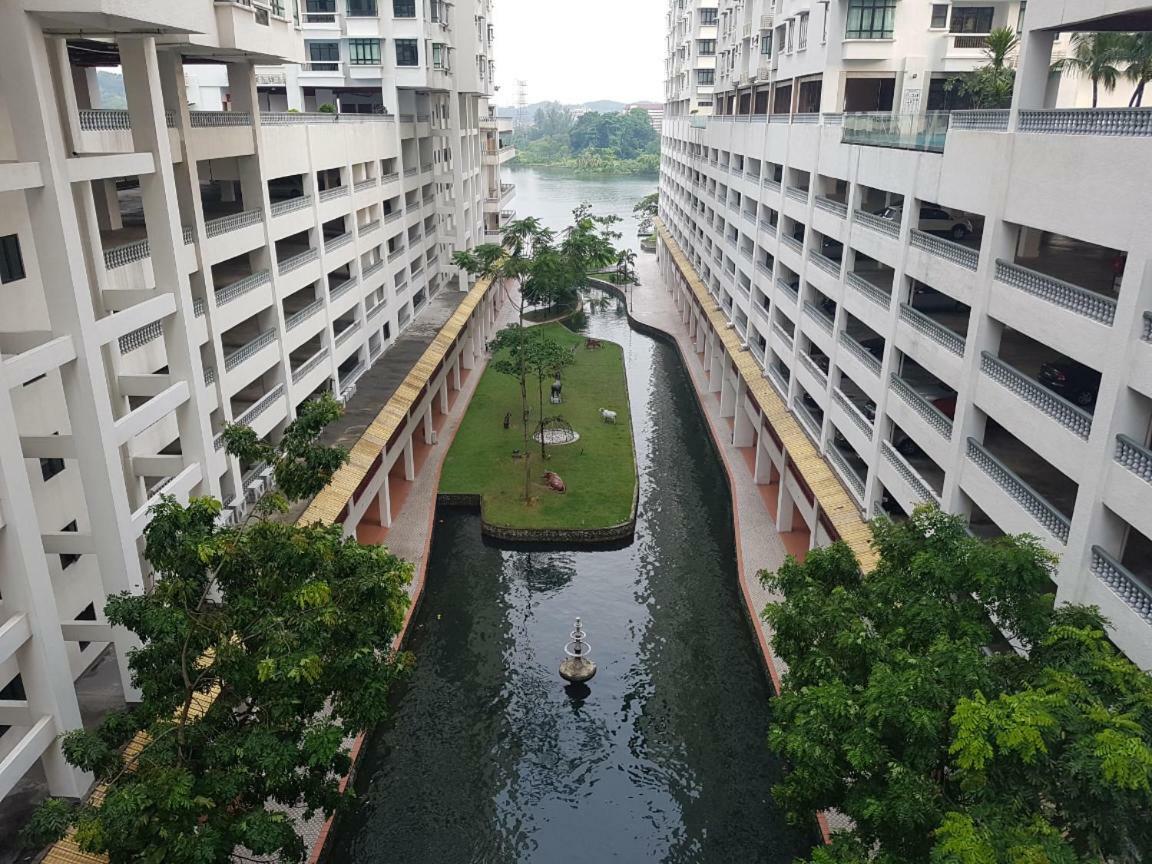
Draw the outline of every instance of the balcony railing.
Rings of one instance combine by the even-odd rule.
[[[921,395],[911,386],[897,375],[893,373],[890,378],[892,388],[900,398],[922,417],[934,430],[947,440],[951,440],[953,425],[953,421],[941,412]]]
[[[823,369],[807,354],[801,352],[800,355],[801,364],[822,384],[827,384],[827,375]]]
[[[329,297],[330,301],[334,301],[340,298],[355,286],[358,282],[357,277],[350,277],[329,290]]]
[[[285,327],[288,332],[292,330],[316,314],[323,309],[324,304],[323,300],[317,299],[285,319]]]
[[[780,241],[786,246],[794,251],[798,254],[803,254],[803,245],[802,241],[790,235],[785,234],[780,236]]]
[[[886,310],[890,307],[890,295],[855,273],[849,272],[846,277],[846,281],[849,286],[877,305]]]
[[[967,130],[998,131],[1006,131],[1008,127],[1010,111],[1006,109],[982,109],[976,110],[955,111],[951,113],[949,124],[950,129]]]
[[[1003,489],[1034,519],[1062,543],[1067,543],[1070,525],[1069,519],[1053,507],[1024,481],[986,450],[974,438],[968,438],[967,457]]]
[[[805,301],[804,306],[804,313],[818,324],[824,330],[829,334],[833,333],[834,321],[818,308],[811,302]]]
[[[1116,303],[1113,299],[1073,284],[1001,259],[997,259],[995,273],[996,280],[1108,326],[1114,321]]]
[[[358,234],[362,237],[380,227],[381,222],[378,218],[358,226]]]
[[[763,188],[771,192],[780,193],[782,187],[780,182],[766,178],[762,182]]]
[[[829,460],[837,470],[838,474],[854,494],[858,503],[863,503],[865,492],[865,483],[851,467],[848,462],[835,446],[830,446],[827,451]]]
[[[949,116],[947,112],[933,112],[910,114],[895,114],[887,112],[844,114],[841,143],[943,153],[948,130]]]
[[[799,296],[798,286],[790,284],[789,282],[781,278],[776,278],[776,287],[786,296],[790,298],[794,302],[798,302]]]
[[[114,269],[138,261],[143,260],[150,257],[150,245],[148,239],[144,239],[106,250],[103,255],[106,269]],[[184,244],[189,246],[193,241],[193,228],[184,226],[182,233]]]
[[[323,190],[319,194],[319,201],[325,202],[349,195],[351,191],[347,185],[343,185]]]
[[[1136,137],[1152,137],[1152,108],[1111,108],[1107,109],[1057,109],[1020,111],[1017,129],[1021,132],[1034,133]]]
[[[900,223],[894,220],[884,218],[880,216],[861,210],[855,210],[855,220],[857,224],[860,224],[870,229],[894,238],[898,238],[900,229]]]
[[[276,332],[273,328],[265,331],[226,357],[224,363],[226,371],[230,371],[266,347],[274,343],[276,339]]]
[[[388,304],[388,299],[384,298],[367,310],[366,317],[370,319],[374,317],[385,309]]]
[[[328,357],[329,349],[326,347],[321,349],[301,366],[291,371],[293,383],[297,382],[322,363]]]
[[[1119,464],[1147,483],[1152,484],[1152,451],[1128,436],[1121,434],[1117,436],[1114,460]]]
[[[900,318],[920,333],[928,337],[957,356],[963,357],[965,346],[965,338],[944,326],[907,304],[902,303],[900,307]]]
[[[902,479],[910,485],[916,498],[916,503],[929,502],[940,503],[940,499],[931,487],[922,477],[893,446],[890,442],[884,441],[882,447],[885,459],[893,466]]]
[[[397,210],[384,214],[383,220],[386,224],[391,223],[401,218],[405,212],[403,208],[398,208]]]
[[[819,209],[832,213],[843,219],[847,217],[847,206],[846,204],[824,196],[817,196],[815,200],[815,206]]]
[[[312,199],[312,195],[303,195],[297,197],[271,203],[270,210],[272,216],[276,217],[302,209],[311,205]]]
[[[353,185],[353,192],[359,192],[375,188],[377,184],[377,178],[371,177],[372,178],[367,178],[358,182]]]
[[[155,320],[120,337],[118,343],[121,354],[126,354],[139,348],[159,338],[164,334],[161,322]]]
[[[913,247],[921,249],[972,271],[978,270],[979,251],[971,248],[913,228],[911,232],[910,242]]]
[[[773,322],[772,328],[774,333],[783,341],[787,348],[790,355],[793,348],[793,338],[787,332],[779,322]]]
[[[396,116],[389,114],[373,114],[351,113],[344,114],[330,113],[280,112],[261,112],[260,117],[262,125],[328,124],[343,123],[388,122],[395,122]],[[326,70],[315,70],[316,64],[308,64],[316,71],[339,71],[340,63],[322,64],[332,67]]]
[[[821,426],[805,407],[801,398],[798,397],[793,400],[793,412],[801,421],[801,425],[816,445],[819,446],[821,438]]]
[[[848,415],[855,426],[871,441],[874,429],[873,424],[839,388],[834,388],[832,392],[833,399]]]
[[[252,126],[252,115],[248,112],[226,111],[191,111],[189,115],[191,128],[198,128]]]
[[[223,306],[255,289],[271,283],[271,275],[269,271],[261,271],[236,281],[215,291],[214,295],[217,306]]]
[[[356,332],[361,328],[361,321],[357,319],[335,337],[335,344],[338,348],[345,343]]]
[[[1130,571],[1098,546],[1092,546],[1091,571],[1147,623],[1152,624],[1152,591],[1147,587]]]
[[[84,131],[123,131],[131,129],[131,118],[128,110],[118,109],[83,109],[78,112],[80,129]],[[176,125],[175,111],[165,111],[166,127],[173,129]]]
[[[791,186],[787,188],[785,195],[790,199],[803,203],[807,203],[808,197],[808,190]]]
[[[361,279],[366,279],[370,276],[381,270],[385,265],[385,261],[382,259],[361,270]]]
[[[759,228],[770,236],[775,237],[777,234],[777,227],[768,220],[766,219],[759,219],[758,224]]]
[[[279,275],[285,275],[304,266],[318,258],[318,252],[314,249],[309,249],[302,252],[282,260],[279,262],[277,271]]]
[[[788,382],[783,373],[774,365],[770,364],[767,368],[767,376],[782,397],[786,399],[788,392]]]
[[[839,343],[859,360],[871,371],[876,375],[879,376],[881,372],[881,362],[870,352],[854,338],[846,332],[839,333]]]
[[[235,231],[248,226],[259,224],[263,218],[262,210],[250,210],[231,214],[205,222],[205,233],[210,238]]]
[[[279,384],[234,419],[234,423],[241,425],[250,425],[254,420],[265,412],[283,397],[285,389],[284,384]]]
[[[822,254],[813,250],[810,254],[810,261],[816,265],[821,270],[827,273],[837,279],[840,277],[841,263]]]
[[[324,248],[327,253],[346,245],[352,241],[352,233],[345,231],[344,233],[329,238],[325,238],[324,243]]]
[[[1074,434],[1086,441],[1089,437],[1093,420],[1093,415],[1056,394],[984,350],[981,356],[981,368],[992,380],[1019,396],[1026,402],[1055,420]]]

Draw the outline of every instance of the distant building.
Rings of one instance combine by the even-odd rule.
[[[636,109],[642,109],[648,113],[651,123],[657,132],[661,132],[664,113],[664,107],[663,103],[643,102],[629,104],[625,106],[624,111],[630,111]]]

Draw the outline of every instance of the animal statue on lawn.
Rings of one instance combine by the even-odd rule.
[[[551,471],[545,473],[544,478],[550,489],[559,493],[563,493],[566,492],[566,485],[559,475]]]
[[[562,389],[563,385],[560,379],[556,377],[551,386],[551,395],[550,400],[552,404],[562,404]]]
[[[603,408],[600,408],[600,415],[604,423],[615,424],[617,417],[617,412]]]

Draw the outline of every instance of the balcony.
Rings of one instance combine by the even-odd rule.
[[[896,449],[889,441],[883,441],[882,448],[885,463],[893,470],[897,478],[897,482],[886,481],[885,485],[897,494],[897,499],[914,506],[924,502],[940,504],[940,498],[924,478]]]
[[[483,157],[483,163],[487,165],[501,165],[516,157],[516,148],[510,145],[505,145],[498,147],[487,147],[482,151]]]
[[[263,349],[275,343],[276,339],[276,332],[273,328],[261,333],[255,338],[226,356],[224,363],[226,372],[230,372],[236,369],[242,364],[257,354]]]
[[[1121,600],[1147,623],[1152,625],[1152,592],[1129,570],[1099,546],[1092,547],[1091,571],[1097,578],[1117,595]]]
[[[1102,294],[1040,272],[997,258],[995,272],[996,281],[1045,300],[1052,304],[1107,326],[1111,326],[1114,320],[1116,304],[1113,299]]]
[[[1062,545],[1066,544],[1070,528],[1070,520],[1044,497],[973,438],[968,438],[967,453],[969,461],[994,482],[1033,521],[1041,526]],[[997,523],[1003,522],[1007,528],[1011,523],[1010,517],[1006,519],[996,518]],[[981,505],[982,509],[994,515],[987,506]]]
[[[1050,390],[985,350],[981,356],[981,370],[988,378],[1010,391],[1078,437],[1086,441],[1090,435],[1093,419],[1093,415]]]

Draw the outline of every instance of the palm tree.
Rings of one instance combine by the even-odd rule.
[[[632,281],[635,270],[636,253],[630,249],[623,249],[619,251],[617,258],[617,271],[623,284],[627,284]]]
[[[1114,33],[1088,33],[1078,32],[1073,34],[1071,41],[1072,54],[1055,62],[1052,67],[1053,71],[1064,72],[1074,75],[1086,75],[1092,82],[1092,108],[1097,107],[1100,87],[1109,93],[1115,89],[1121,74],[1115,63],[1123,61],[1122,48],[1126,36]]]
[[[1122,60],[1127,63],[1124,74],[1127,79],[1135,83],[1135,88],[1129,103],[1129,107],[1140,107],[1146,83],[1152,80],[1152,33],[1143,32],[1126,34],[1121,48]]]
[[[996,69],[1001,69],[1005,67],[1007,61],[1017,48],[1019,41],[1016,33],[1009,27],[1000,27],[992,30],[986,38],[983,51],[991,66]]]

